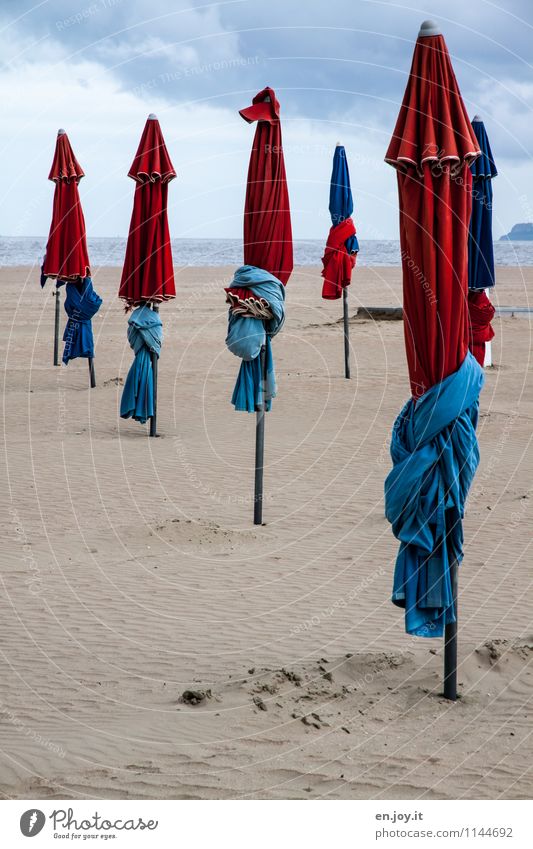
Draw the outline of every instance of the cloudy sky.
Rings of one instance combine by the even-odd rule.
[[[394,171],[382,162],[403,94],[419,23],[428,16],[440,21],[469,113],[484,117],[499,171],[495,189],[495,234],[499,236],[518,221],[533,220],[533,3],[529,0],[425,0],[336,0],[229,0],[215,4],[192,0],[0,0],[0,96],[2,105],[0,234],[7,235],[42,235],[48,232],[53,188],[47,179],[58,127],[65,127],[86,175],[81,190],[89,236],[126,235],[129,223],[134,185],[126,176],[148,112],[157,112],[178,177],[170,186],[170,224],[173,237],[240,237],[247,161],[254,129],[236,114],[265,84],[275,88],[281,103],[285,154],[296,238],[323,238],[330,223],[326,212],[333,145],[340,139],[347,149],[356,204],[356,223],[361,238],[397,238],[397,198]]]

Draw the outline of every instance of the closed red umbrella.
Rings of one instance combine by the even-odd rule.
[[[136,155],[128,174],[136,183],[133,209],[119,293],[119,297],[125,300],[128,306],[137,306],[145,302],[158,303],[176,296],[167,210],[168,183],[177,176],[167,151],[159,122],[155,115],[150,115],[145,126]]]
[[[158,340],[157,345],[147,341],[146,353],[141,348],[150,335],[137,333],[138,327],[154,323],[147,320],[146,309],[151,303],[153,310],[158,311],[160,302],[171,299],[176,296],[167,210],[168,183],[177,176],[169,156],[157,116],[150,114],[146,123],[136,155],[128,174],[135,182],[134,203],[119,293],[119,297],[125,300],[128,308],[138,307],[129,320],[129,338],[136,355],[132,373],[138,367],[140,354],[146,373],[142,382],[132,378],[127,385],[128,401],[121,404],[121,415],[127,417],[131,414],[130,410],[142,407],[144,414],[138,417],[140,422],[150,418],[150,436],[155,437],[157,433],[157,378],[158,360],[161,343],[160,321],[158,320]],[[146,398],[130,397],[133,385],[138,392],[147,393],[144,387],[149,386],[150,403],[146,404]]]
[[[54,158],[48,179],[55,183],[52,219],[42,272],[44,278],[51,278],[65,280],[76,280],[90,275],[88,252],[87,248],[85,222],[78,190],[78,184],[84,173],[74,154],[66,132],[60,128],[57,138]]]
[[[262,524],[264,436],[265,415],[276,392],[274,367],[270,339],[283,327],[285,286],[293,269],[293,251],[290,209],[282,142],[279,104],[273,89],[266,87],[253,98],[252,105],[239,112],[248,123],[257,122],[249,165],[244,214],[244,265],[236,271],[232,285],[226,289],[227,300],[230,305],[227,346],[242,362],[232,399],[236,410],[256,411],[256,446],[255,471],[254,524]]]
[[[397,169],[400,209],[400,235],[402,256],[406,352],[413,396],[417,397],[458,368],[464,359],[468,348],[468,243],[472,177],[468,166],[479,154],[479,147],[464,105],[443,36],[428,28],[422,30],[416,44],[408,83],[394,132],[385,159]]]
[[[84,173],[75,156],[65,130],[58,130],[53,163],[47,179],[55,183],[52,218],[41,275],[41,287],[49,277],[57,281],[55,294],[54,365],[59,366],[59,327],[60,295],[57,287],[66,282],[82,280],[90,276],[89,260],[87,247],[85,222],[78,190],[78,184]],[[91,370],[91,385],[94,385],[94,373],[93,360],[89,357],[89,366]]]
[[[457,564],[462,558],[462,522],[465,499],[479,459],[475,431],[483,373],[468,350],[469,336],[468,305],[468,250],[472,177],[469,165],[479,154],[479,147],[463,103],[446,44],[435,23],[423,23],[416,45],[406,91],[385,161],[397,168],[400,214],[400,234],[403,277],[404,332],[412,396],[395,423],[391,446],[393,468],[385,484],[386,512],[400,545],[394,577],[393,603],[405,608],[406,631],[417,636],[440,636],[446,632],[445,695],[455,699],[456,603]]]
[[[253,98],[252,105],[240,111],[240,115],[249,123],[258,121],[251,153],[248,172],[244,216],[244,263],[262,268],[271,273],[286,285],[293,268],[293,247],[290,208],[282,143],[279,103],[273,89],[266,87]]]

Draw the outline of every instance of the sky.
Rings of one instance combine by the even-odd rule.
[[[402,99],[418,29],[424,18],[437,20],[446,39],[468,113],[484,118],[499,173],[494,189],[494,236],[507,232],[515,222],[533,220],[533,0],[451,0],[431,2],[380,0],[235,0],[217,3],[171,0],[0,0],[0,97],[2,105],[0,235],[44,235],[49,227],[54,186],[47,180],[58,127],[64,127],[86,176],[79,185],[89,236],[126,236],[132,209],[133,183],[127,176],[148,112],[157,113],[178,178],[169,187],[169,221],[173,238],[240,238],[248,157],[255,128],[237,115],[266,84],[275,89],[281,105],[283,139],[295,239],[324,238],[329,227],[328,198],[333,149],[338,140],[346,146],[355,201],[355,222],[361,239],[398,239],[397,189],[394,171],[383,160]]]

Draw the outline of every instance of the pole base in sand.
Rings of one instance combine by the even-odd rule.
[[[88,361],[90,380],[90,388],[96,388],[96,382],[94,362],[94,358],[90,357]]]
[[[55,312],[54,335],[54,355],[53,362],[54,366],[60,366],[59,355],[59,334],[60,312],[60,293],[57,287],[54,293],[55,301]]]
[[[453,701],[457,701],[457,641],[458,627],[457,623],[458,569],[457,561],[454,560],[450,565],[450,572],[452,587],[453,601],[456,621],[445,626],[444,647],[444,698]]]
[[[348,294],[347,286],[343,288],[343,315],[344,337],[344,351],[345,373],[345,379],[351,379],[350,366],[350,355],[349,332]]]
[[[260,361],[261,373],[263,377],[263,400],[260,408],[256,412],[256,434],[255,457],[255,474],[254,497],[254,525],[259,525],[263,524],[263,482],[264,460],[265,423],[266,403],[265,395],[266,391],[266,347],[263,345],[260,352]]]
[[[157,432],[157,399],[158,377],[158,357],[156,353],[151,353],[151,359],[153,374],[153,387],[154,385],[153,395],[154,413],[150,420],[149,436],[154,438],[159,436]],[[159,308],[158,304],[154,303],[152,305],[152,310],[159,313]]]

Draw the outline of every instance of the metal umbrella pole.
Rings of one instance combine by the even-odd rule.
[[[54,295],[55,297],[55,317],[54,340],[54,361],[53,359],[54,366],[60,366],[59,353],[59,334],[60,312],[60,290],[56,287]]]
[[[254,501],[254,525],[261,525],[263,522],[263,483],[264,461],[265,423],[267,375],[266,346],[262,345],[260,352],[260,364],[262,379],[262,401],[256,413],[256,435],[255,458],[255,478]]]
[[[94,358],[89,356],[88,361],[90,380],[90,387],[95,389],[96,385],[95,371],[94,362]]]
[[[351,376],[350,369],[350,354],[349,331],[348,295],[348,290],[346,286],[343,289],[343,311],[344,333],[344,349],[345,371],[345,378],[349,380]]]
[[[486,367],[492,367],[493,364],[492,359],[492,343],[489,339],[489,341],[485,343],[485,356],[483,366]],[[490,287],[484,290],[486,294],[490,301]]]
[[[457,700],[457,643],[458,627],[457,623],[458,613],[457,608],[458,586],[458,561],[454,559],[450,565],[450,574],[452,586],[452,593],[455,616],[455,622],[446,625],[444,639],[444,698],[453,701]]]
[[[157,437],[157,399],[158,377],[158,355],[153,351],[151,353],[151,359],[153,375],[153,407],[154,411],[153,415],[150,419],[150,431],[149,433],[150,437]],[[158,313],[159,311],[159,305],[153,302],[152,306],[152,310]]]

